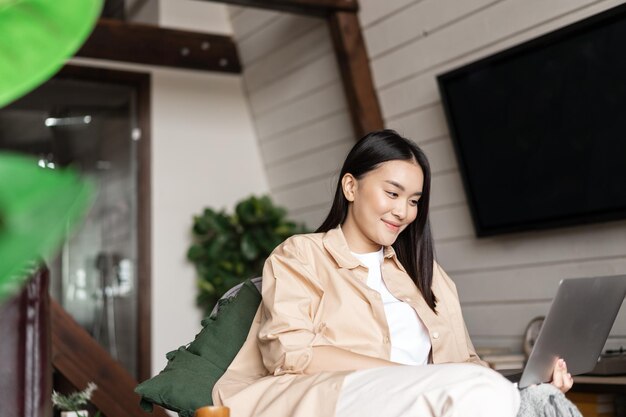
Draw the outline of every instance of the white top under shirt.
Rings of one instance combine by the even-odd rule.
[[[352,252],[353,256],[360,260],[368,269],[367,285],[381,294],[382,299],[390,333],[391,345],[391,354],[390,361],[408,365],[427,365],[431,346],[429,335],[425,326],[412,307],[393,296],[385,285],[381,275],[381,265],[384,259],[382,246],[378,252],[359,254]]]

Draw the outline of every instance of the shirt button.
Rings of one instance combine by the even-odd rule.
[[[438,339],[439,337],[439,333],[435,331],[435,332],[432,333],[433,340],[434,339]]]
[[[386,335],[383,339],[384,344],[388,344],[389,342],[389,337],[387,336]]]

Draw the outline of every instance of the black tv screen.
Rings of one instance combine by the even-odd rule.
[[[626,4],[554,32],[437,77],[442,100],[469,202],[477,235],[483,236],[516,231],[626,218]]]

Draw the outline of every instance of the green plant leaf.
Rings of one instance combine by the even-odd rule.
[[[71,229],[81,220],[94,197],[94,187],[92,183],[82,179],[72,170],[52,170],[39,168],[35,159],[9,153],[0,153],[0,215],[3,220],[0,238],[0,301],[15,292],[20,286],[30,265],[39,258],[50,257]]]
[[[0,4],[0,26],[1,30],[0,43],[0,78],[0,108],[27,93],[51,77],[79,48],[91,32],[102,8],[102,0],[28,0],[12,1],[2,0]]]
[[[248,278],[261,275],[265,260],[274,248],[286,238],[297,232],[307,232],[304,228],[297,227],[295,223],[285,220],[286,212],[283,208],[274,206],[269,196],[250,196],[237,203],[232,214],[208,208],[203,210],[201,215],[194,217],[194,242],[188,250],[188,259],[195,264],[199,278],[198,283],[199,292],[196,298],[198,305],[204,307],[207,315],[221,296],[232,287]]]
[[[243,234],[241,242],[241,251],[244,257],[248,260],[252,260],[257,257],[259,252],[255,244],[254,240],[250,234]]]
[[[197,283],[198,286],[201,290],[206,292],[210,294],[214,294],[215,292],[215,286],[210,282],[206,280],[198,280]]]
[[[197,244],[193,244],[189,249],[187,253],[187,258],[192,261],[196,261],[200,260],[204,257],[205,253],[205,249],[200,245]]]

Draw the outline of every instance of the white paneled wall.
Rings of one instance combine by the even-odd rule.
[[[537,315],[545,315],[561,278],[599,275],[626,274],[626,221],[476,239],[437,88],[437,75],[531,39],[622,3],[616,0],[593,1],[589,0],[360,0],[360,16],[377,90],[386,124],[418,143],[428,155],[433,169],[432,219],[438,258],[457,284],[469,330],[477,346],[504,346],[520,351],[522,334],[527,323]],[[327,26],[320,20],[258,10],[231,8],[231,19],[244,64],[244,77],[270,187],[274,200],[288,208],[292,217],[306,222],[312,228],[317,226],[328,210],[340,163],[353,143],[351,127]],[[626,345],[626,310],[624,306],[613,329],[607,347]]]
[[[244,69],[244,81],[272,196],[276,202],[289,210],[291,218],[304,222],[312,229],[318,226],[329,208],[338,169],[354,141],[346,103],[327,25],[323,19],[253,9],[231,8],[231,20]]]
[[[433,169],[432,221],[436,240],[438,259],[457,283],[468,327],[477,346],[505,346],[519,350],[522,334],[527,323],[535,316],[545,315],[561,278],[626,273],[626,221],[480,239],[475,238],[466,199],[445,122],[436,83],[436,75],[489,55],[622,3],[618,1],[560,0],[547,2],[541,1],[467,0],[462,2],[435,0],[382,2],[375,0],[360,0],[363,10],[361,17],[377,90],[387,126],[398,130],[421,145],[429,156]],[[626,343],[626,306],[621,312],[607,346],[615,347]]]

